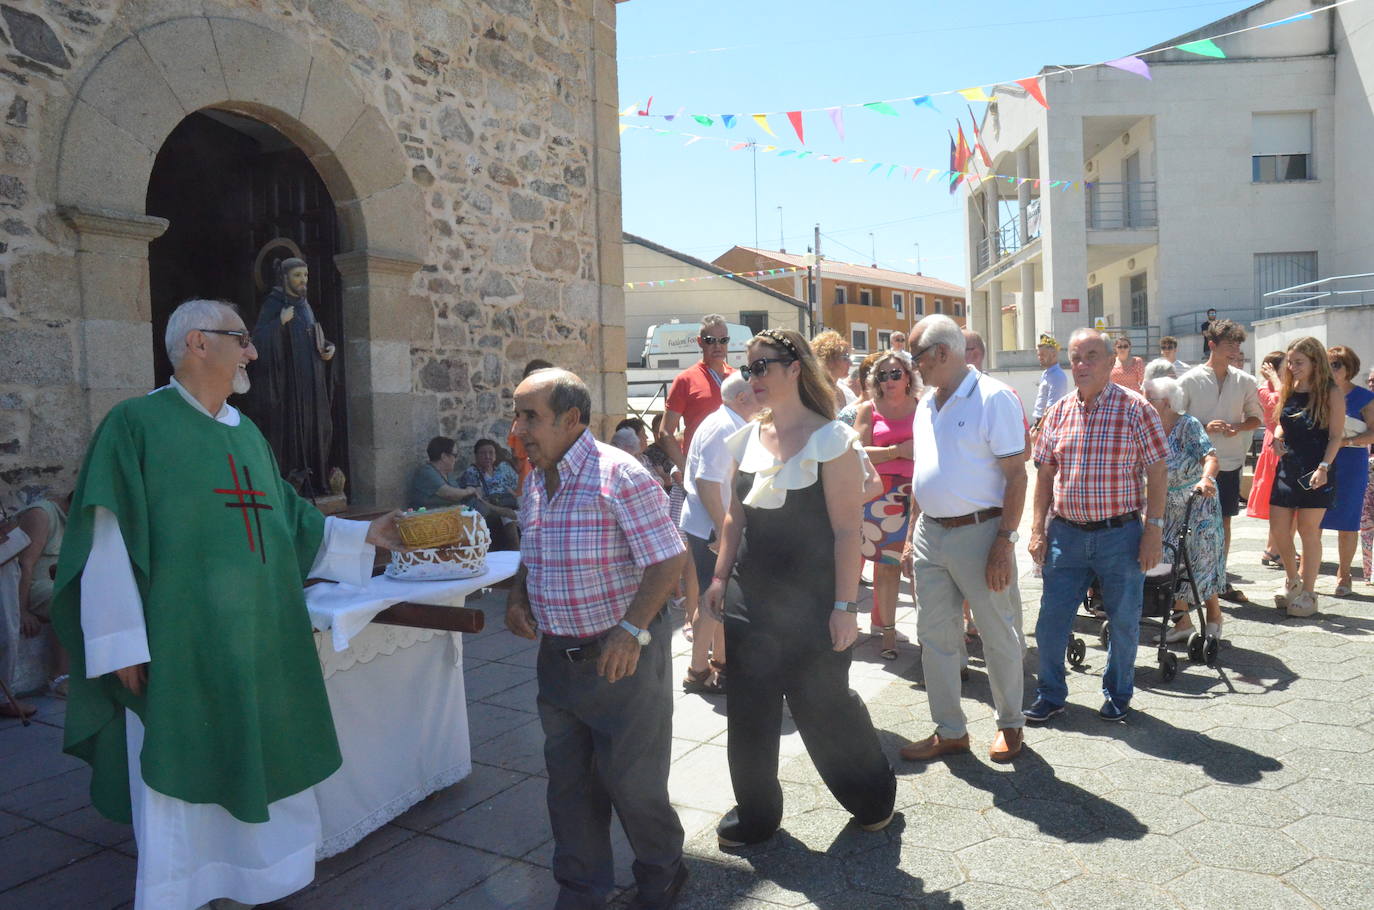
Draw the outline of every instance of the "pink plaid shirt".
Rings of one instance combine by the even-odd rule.
[[[623,618],[640,585],[644,568],[683,553],[686,547],[669,517],[668,500],[661,486],[633,456],[597,441],[586,429],[558,463],[559,486],[551,500],[547,495],[543,471],[533,470],[527,478],[520,513],[522,562],[527,572],[526,584],[535,620],[543,633],[561,636],[589,637],[606,631]]]
[[[1096,522],[1145,507],[1144,468],[1166,457],[1166,442],[1160,418],[1142,396],[1109,382],[1089,410],[1074,390],[1046,410],[1034,450],[1036,464],[1056,465],[1052,505],[1057,515],[1073,522]]]

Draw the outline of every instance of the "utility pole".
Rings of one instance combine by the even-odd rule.
[[[919,275],[923,274],[921,262],[920,243],[915,241],[913,245],[916,247],[917,274]]]
[[[814,225],[814,238],[813,242],[815,261],[812,279],[812,292],[811,296],[812,310],[812,335],[818,334],[824,327],[823,310],[823,302],[821,298],[822,285],[821,276],[821,237],[819,223]]]
[[[871,253],[871,267],[877,269],[876,254],[876,244],[874,232],[869,232],[868,236],[870,237]]]
[[[785,242],[783,224],[783,206],[779,205],[777,209],[779,220],[779,251],[785,253]]]

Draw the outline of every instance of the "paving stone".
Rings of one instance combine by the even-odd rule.
[[[528,713],[481,702],[468,704],[470,740],[473,747],[519,726],[538,721]]]
[[[958,852],[957,856],[971,880],[1043,891],[1058,883],[1077,876],[1083,870],[1071,851],[1062,846],[1015,838],[998,838],[969,847]]]
[[[1170,883],[1165,887],[1183,906],[1195,910],[1235,910],[1242,907],[1246,910],[1315,910],[1316,906],[1291,887],[1273,877],[1228,869],[1197,868]]]
[[[927,902],[920,907],[945,907],[972,910],[1028,910],[1050,906],[1040,896],[1021,887],[1012,887],[971,880],[953,888],[941,903]]]
[[[676,704],[673,719],[673,733],[675,737],[703,742],[707,742],[725,731],[727,723],[723,699],[686,698]]]
[[[1306,779],[1291,785],[1282,791],[1283,795],[1305,810],[1336,817],[1374,821],[1374,786],[1346,782],[1334,787],[1330,781],[1318,779]]]
[[[984,817],[995,835],[1061,843],[1082,839],[1090,839],[1112,835],[1104,829],[1103,821],[1098,817],[1083,810],[1082,806],[1056,800],[1031,797],[1022,797],[998,805],[995,811],[986,813]],[[1144,827],[1137,824],[1137,836],[1144,833]]]
[[[520,862],[512,862],[443,906],[442,910],[505,910],[516,907],[551,907],[557,898],[559,887],[547,868]]]
[[[465,661],[464,679],[466,696],[469,701],[480,701],[490,696],[527,682],[532,678],[531,670],[505,663],[494,662],[475,664],[469,668]]]
[[[393,824],[416,831],[426,831],[493,796],[526,779],[525,774],[481,763],[474,762],[472,773],[465,779],[428,797],[394,820]]]
[[[1311,861],[1283,876],[1284,881],[1304,894],[1324,910],[1367,910],[1374,890],[1374,866],[1361,863],[1353,863],[1319,858]]]
[[[512,634],[501,634],[499,635],[486,635],[471,641],[465,639],[463,653],[465,662],[470,659],[474,661],[497,661],[524,650],[537,650],[538,646],[535,642],[520,638]]]
[[[112,821],[100,814],[93,806],[88,805],[75,811],[46,822],[47,826],[85,841],[107,847],[113,847],[127,840],[132,834],[132,826]]]
[[[1374,736],[1369,733],[1340,726],[1318,723],[1297,722],[1281,729],[1284,735],[1308,747],[1364,754],[1374,751]]]
[[[1124,831],[1118,820],[1124,816],[1134,825],[1143,826],[1147,833],[1170,835],[1201,821],[1205,818],[1181,797],[1129,789],[1116,789],[1085,805],[1086,810],[1104,819],[1104,827],[1108,832]]]
[[[1286,758],[1286,764],[1296,769],[1304,775],[1327,780],[1347,781],[1364,784],[1374,784],[1374,764],[1367,756],[1350,753],[1318,749],[1303,749],[1295,752]]]
[[[535,721],[512,729],[473,748],[472,757],[476,761],[533,775],[545,775],[546,767],[544,752],[545,739],[541,722]]]
[[[430,829],[428,834],[512,858],[520,858],[549,837],[546,796],[547,784],[540,778],[529,778],[472,807],[461,814]]]
[[[1049,889],[1046,895],[1051,905],[1060,910],[1081,910],[1088,907],[1094,910],[1177,910],[1177,905],[1171,896],[1160,887],[1141,882],[1089,875],[1083,875]]]
[[[1300,747],[1280,732],[1269,730],[1253,730],[1244,728],[1223,726],[1210,729],[1207,734],[1212,743],[1220,750],[1233,749],[1239,751],[1246,751],[1277,758],[1287,755]]]
[[[136,868],[136,860],[113,851],[105,850],[0,894],[0,906],[26,910],[71,910],[75,908],[103,908],[120,906],[133,899]]]
[[[951,851],[956,851],[984,841],[993,836],[993,832],[979,812],[940,805],[928,805],[923,809],[918,806],[904,811],[904,826],[902,832],[903,846],[919,846]]]
[[[0,840],[0,856],[4,856],[4,863],[0,865],[0,892],[56,870],[99,851],[99,847],[57,831],[39,826],[32,826],[18,831]]]
[[[725,746],[704,744],[688,753],[671,767],[669,779],[669,794],[673,804],[709,811],[724,813],[734,806],[733,793],[728,783],[729,777]]]
[[[1023,795],[1075,804],[1086,804],[1097,798],[1095,794],[1106,793],[1116,786],[1101,771],[1071,767],[1055,768],[1046,764],[1008,777]]]
[[[1357,862],[1368,862],[1370,858],[1369,832],[1365,825],[1353,824],[1348,820],[1319,814],[1311,814],[1284,828],[1283,832],[1319,857]]]
[[[963,770],[956,776],[945,767],[942,774],[933,768],[923,774],[907,777],[898,775],[898,805],[908,807],[919,810],[923,804],[934,804],[967,809],[982,810],[991,808],[994,804],[1019,798],[1020,792],[1013,782],[1014,773]]]
[[[482,702],[536,715],[538,710],[536,700],[538,689],[538,679],[530,679],[529,681],[494,694],[487,696]]]
[[[1115,741],[1078,736],[1066,736],[1043,743],[1035,749],[1036,755],[1054,768],[1075,767],[1090,769],[1099,769],[1123,758],[1124,754]]]
[[[398,826],[393,822],[375,830],[345,851],[317,862],[315,879],[309,887],[314,890],[333,878],[367,862],[414,836],[415,832]]]
[[[23,817],[5,812],[0,812],[0,839],[32,825],[32,821]]]
[[[934,892],[948,890],[965,881],[963,871],[950,853],[931,849],[905,846],[895,842],[850,858],[844,863],[844,873],[849,885],[858,890],[916,901]]]
[[[1087,870],[1096,875],[1162,884],[1171,880],[1196,865],[1194,859],[1173,839],[1156,834],[1148,834],[1137,840],[1109,840],[1072,846],[1074,854]]]
[[[1209,820],[1191,827],[1174,838],[1204,865],[1277,875],[1297,867],[1312,856],[1306,849],[1279,831],[1265,828]]]
[[[1128,758],[1108,766],[1101,772],[1116,785],[1120,787],[1171,795],[1182,795],[1206,785],[1209,781],[1201,769],[1195,765],[1147,758]]]
[[[750,859],[757,877],[739,892],[740,896],[788,907],[796,907],[827,903],[826,898],[843,891],[846,885],[843,873],[847,861],[795,847],[795,840],[783,848],[760,854]]]
[[[1291,786],[1280,793],[1252,788],[1213,784],[1188,794],[1184,799],[1209,819],[1263,828],[1281,828],[1306,814],[1307,810],[1290,798]]]
[[[441,905],[494,874],[511,860],[420,834],[383,853],[371,861],[334,878],[320,888],[294,895],[273,905],[284,910],[338,910],[342,908],[384,907],[388,910],[427,910]]]

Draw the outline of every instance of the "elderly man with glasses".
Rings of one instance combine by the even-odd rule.
[[[138,851],[135,907],[186,910],[224,899],[259,905],[285,896],[311,882],[322,826],[312,787],[341,767],[341,759],[302,588],[308,576],[364,584],[369,580],[375,545],[401,549],[393,512],[369,524],[325,517],[281,478],[264,436],[226,400],[249,389],[246,367],[257,355],[250,336],[231,304],[195,299],[178,306],[169,319],[165,344],[175,372],[168,386],[115,405],[95,432],[74,495],[54,585],[52,619],[72,658],[64,750],[92,764],[91,800],[103,815],[133,825]]]
[[[685,466],[685,453],[699,424],[722,405],[721,382],[733,371],[726,362],[729,343],[729,334],[725,316],[710,314],[703,317],[697,342],[702,352],[701,360],[684,370],[673,380],[666,398],[660,437],[664,448],[680,472]],[[676,438],[680,423],[683,427],[683,439],[680,445]]]

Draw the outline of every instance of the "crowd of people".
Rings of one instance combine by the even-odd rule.
[[[743,366],[729,367],[726,319],[707,315],[697,338],[703,356],[671,383],[660,422],[623,419],[605,443],[593,436],[590,390],[573,372],[532,360],[514,393],[515,417],[505,443],[480,438],[462,472],[454,439],[435,436],[408,484],[408,507],[474,506],[486,517],[495,544],[522,551],[505,610],[508,629],[538,643],[537,672],[559,907],[601,907],[614,887],[609,818],[614,807],[635,854],[636,908],[669,908],[684,886],[683,831],[667,797],[674,689],[725,700],[728,763],[735,804],[716,826],[726,850],[769,840],[783,819],[778,730],[786,706],[826,786],[863,831],[881,831],[893,818],[897,780],[863,701],[848,687],[865,562],[872,568],[871,632],[885,661],[900,656],[896,618],[902,577],[912,580],[920,658],[934,729],[900,748],[902,760],[923,763],[972,748],[960,699],[969,643],[980,637],[995,711],[989,760],[1012,763],[1023,749],[1023,724],[1048,722],[1066,709],[1065,652],[1081,607],[1095,604],[1108,627],[1100,717],[1117,722],[1130,714],[1145,578],[1186,554],[1193,584],[1178,589],[1169,641],[1221,641],[1225,602],[1248,600],[1227,579],[1229,544],[1253,436],[1263,426],[1265,440],[1246,499],[1247,514],[1270,521],[1265,560],[1286,572],[1275,602],[1294,617],[1316,612],[1322,528],[1338,531],[1337,597],[1350,591],[1357,544],[1369,581],[1374,508],[1369,478],[1374,372],[1364,389],[1356,352],[1303,338],[1263,358],[1257,379],[1242,368],[1243,327],[1209,317],[1202,364],[1180,363],[1175,338],[1160,339],[1160,358],[1145,364],[1128,339],[1080,328],[1065,346],[1048,333],[1036,345],[1043,371],[1032,408],[983,368],[983,339],[943,315],[931,315],[856,366],[842,336],[764,329],[749,342]],[[227,401],[255,354],[247,329],[229,306],[194,300],[174,312],[166,338],[175,373],[168,387],[115,408],[97,433],[73,500],[33,506],[5,525],[24,597],[17,614],[26,634],[43,601],[73,658],[66,748],[94,764],[96,807],[136,825],[141,904],[193,908],[211,899],[274,900],[310,880],[317,822],[300,795],[340,763],[298,590],[305,576],[355,580],[377,546],[402,548],[391,514],[367,524],[322,517],[275,477],[263,438]],[[221,467],[226,451],[235,486],[273,505],[243,520],[240,543],[217,540],[218,498],[197,512],[165,491],[189,488]],[[1031,558],[1041,576],[1035,690],[1026,705],[1022,603],[1015,549],[1029,498]],[[271,641],[249,640],[212,680],[196,671],[196,638],[230,642],[245,609],[274,631]],[[186,565],[237,581],[203,596],[207,637],[175,606],[204,583],[186,575]],[[692,650],[684,678],[673,680],[667,603],[681,603]],[[225,722],[253,739],[201,730],[187,693],[233,706]],[[188,442],[177,451],[149,454],[143,440],[171,430]],[[52,586],[36,584],[66,534]],[[260,667],[273,666],[277,687],[251,682]],[[282,860],[265,870],[249,854]]]

